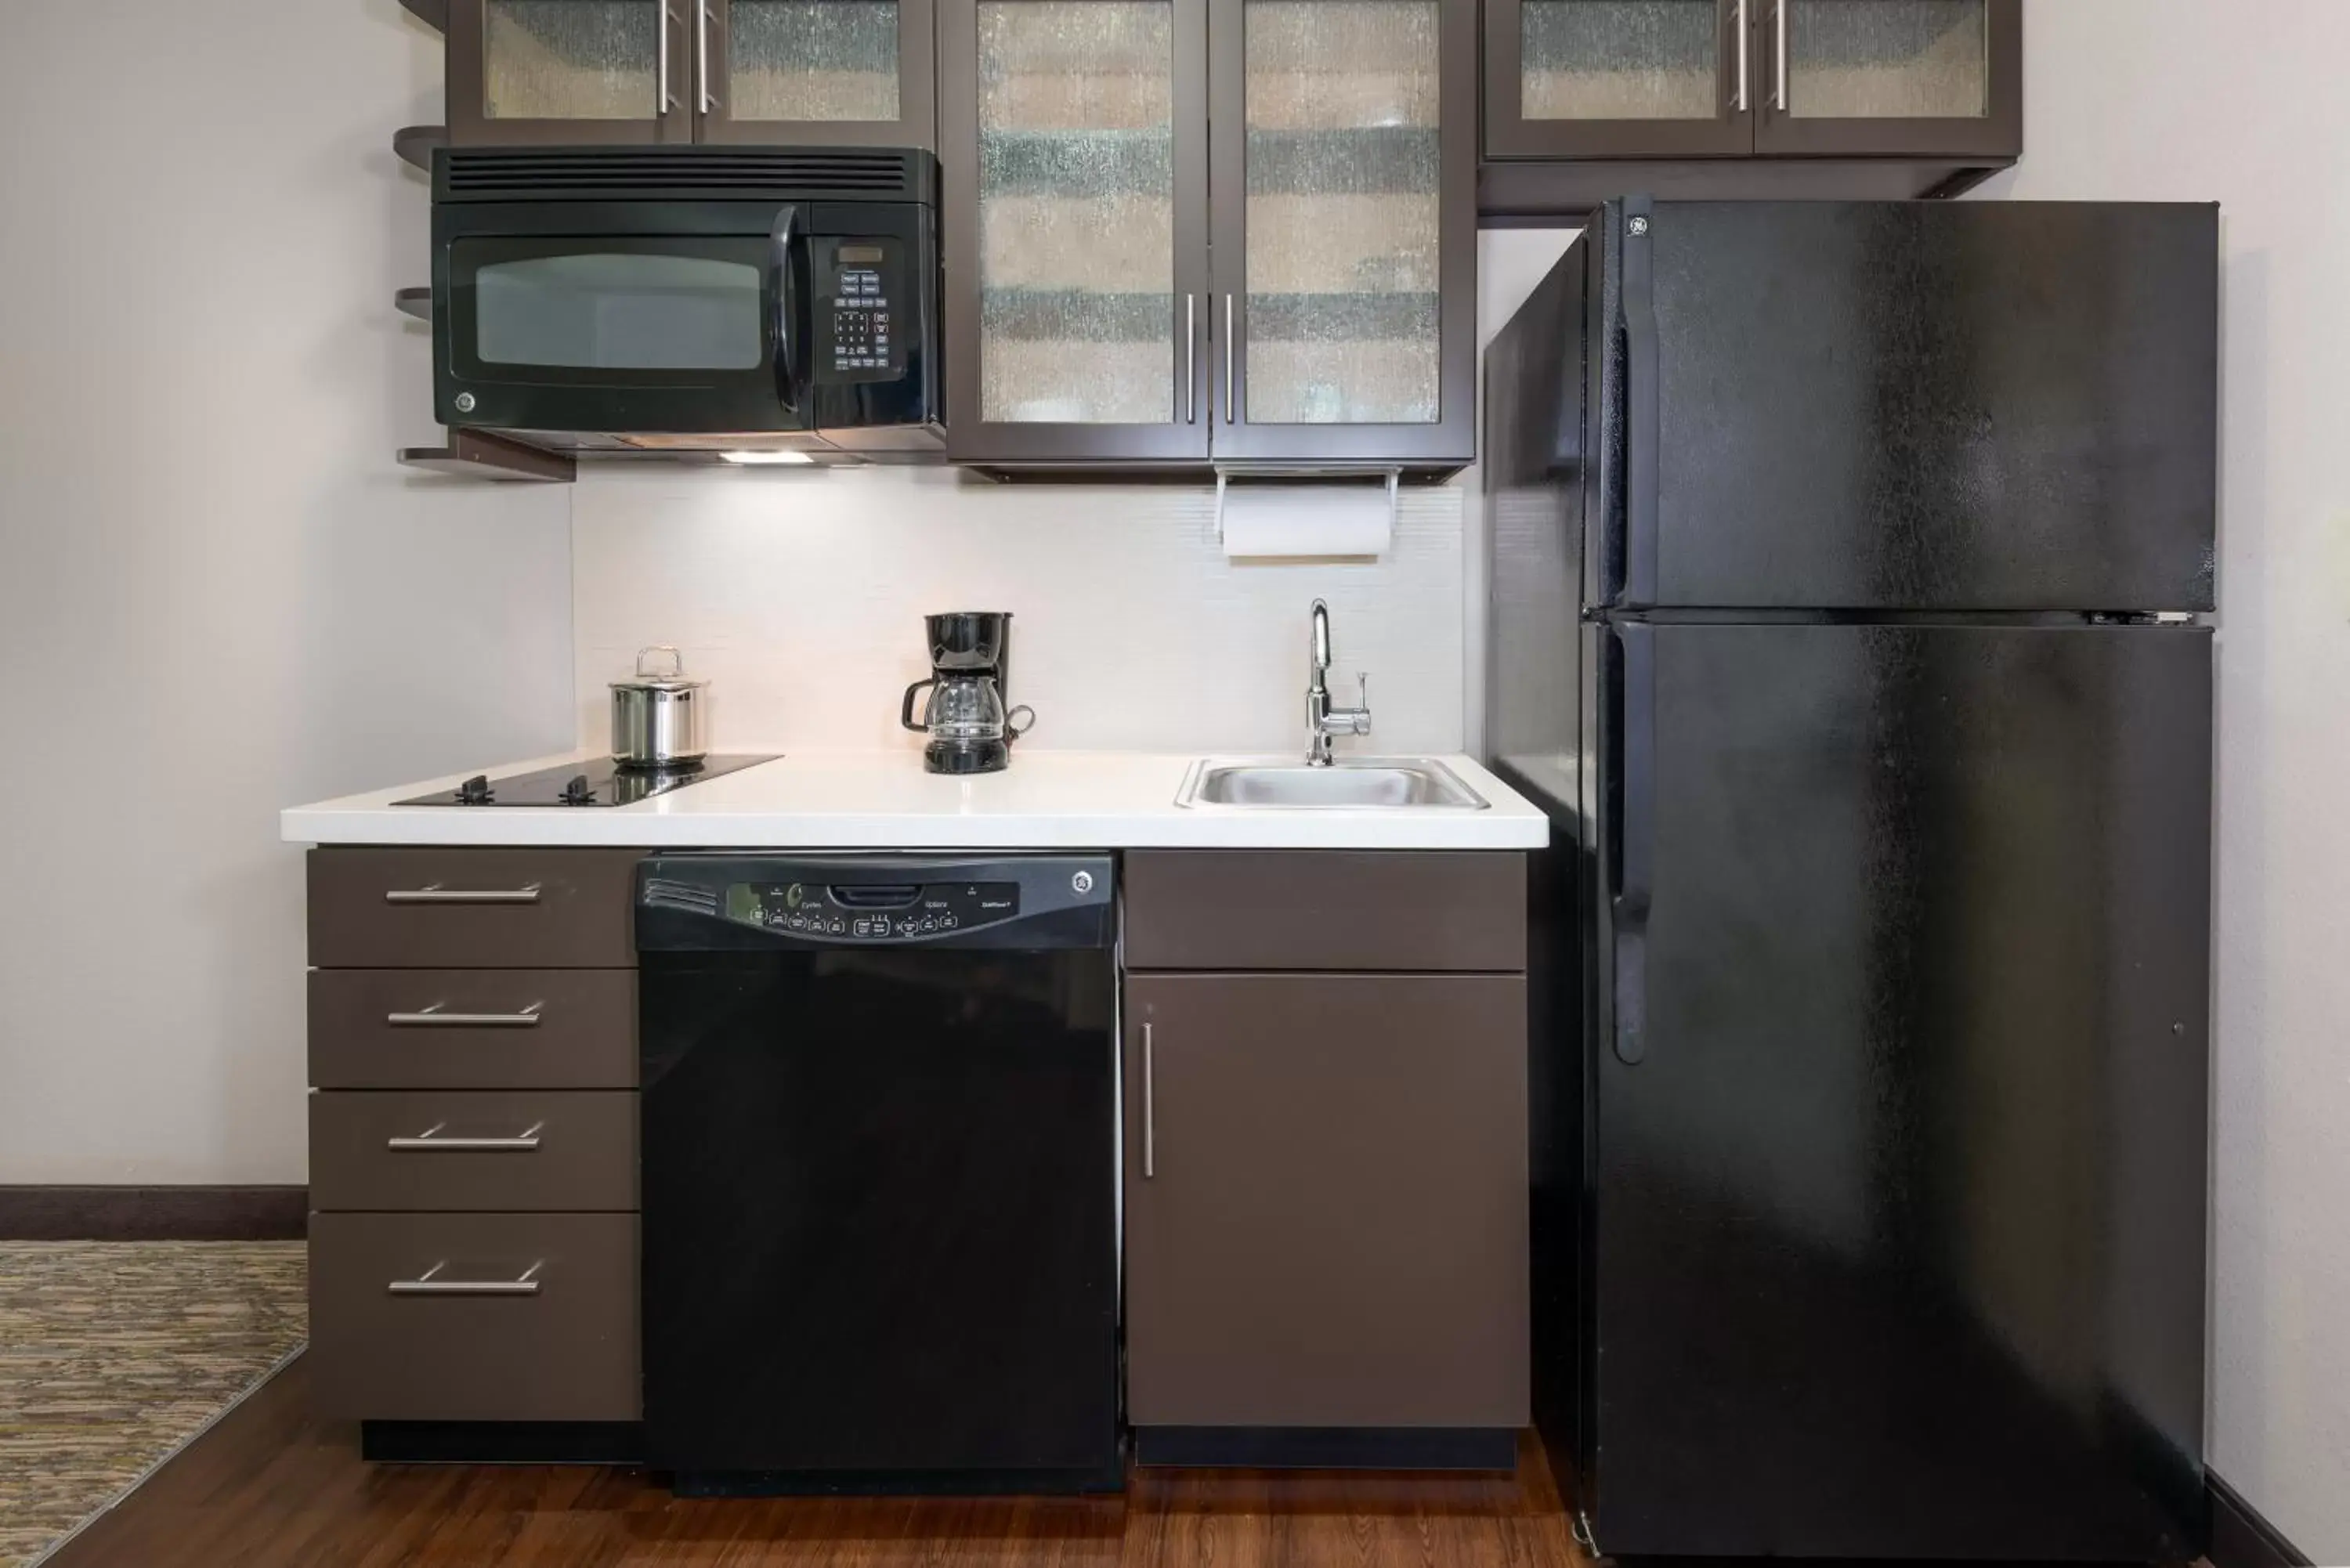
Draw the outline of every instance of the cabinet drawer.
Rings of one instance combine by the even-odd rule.
[[[546,849],[320,847],[308,854],[308,961],[317,967],[626,967],[633,963],[631,877],[642,852],[632,849]]]
[[[1323,970],[1511,971],[1525,968],[1525,859],[1513,852],[1137,851],[1124,860],[1124,959],[1128,969],[1226,971]]]
[[[536,1210],[628,1211],[637,1209],[637,1096],[632,1091],[523,1091],[320,1092],[310,1096],[310,1196],[316,1210]]]
[[[310,1366],[317,1412],[328,1418],[407,1420],[633,1420],[639,1412],[637,1219],[632,1215],[331,1214],[314,1217],[309,1233]]]
[[[638,1082],[636,973],[629,970],[317,970],[308,976],[308,1045],[310,1083],[319,1088],[633,1088]]]

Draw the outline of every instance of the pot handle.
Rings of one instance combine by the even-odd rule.
[[[1025,734],[1034,727],[1035,717],[1035,710],[1027,704],[1021,704],[1014,707],[1006,716],[1006,732],[1009,739],[1016,739]],[[1014,722],[1022,714],[1026,714],[1026,722],[1020,723]]]
[[[916,692],[936,684],[936,677],[915,681],[905,690],[901,711],[901,725],[904,729],[920,733],[927,733],[927,726],[915,721],[913,713]]]
[[[681,649],[676,645],[650,645],[638,651],[634,673],[639,677],[655,677],[663,673],[646,668],[655,655],[667,654],[671,667],[666,673],[670,678],[681,678],[686,670]]]

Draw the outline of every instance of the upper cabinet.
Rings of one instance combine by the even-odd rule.
[[[2020,152],[2022,116],[2021,0],[1773,0],[1759,19],[1770,78],[1758,86],[1757,152],[1809,156],[1835,154],[2014,157]]]
[[[1007,465],[1180,466],[1206,462],[1308,466],[1350,462],[1456,467],[1472,455],[1475,182],[1474,0],[941,0],[941,57],[949,313],[949,451],[957,461]]]
[[[1752,151],[1752,35],[1745,19],[1748,0],[1485,0],[1487,80],[1485,154],[1493,158],[1733,155]]]
[[[1213,454],[1221,460],[1274,462],[1326,461],[1466,462],[1473,453],[1475,203],[1474,0],[1215,0],[1211,15],[1215,285],[1220,305],[1211,329],[1222,336]]]
[[[941,47],[949,453],[960,462],[1180,463],[1206,458],[1209,449],[1206,51],[1208,0],[942,0]]]
[[[700,85],[698,139],[705,141],[874,146],[932,146],[934,140],[934,19],[931,0],[699,0],[707,19],[696,46],[695,79]],[[690,8],[697,0],[675,0]]]
[[[2022,152],[2021,0],[1485,0],[1484,155],[1491,161],[1678,161],[1649,182],[1659,194],[1907,195],[1891,161],[1995,168]],[[1638,171],[1617,166],[1604,175],[1611,194],[1638,187]],[[1794,159],[1766,174],[1706,160]],[[1929,183],[1950,172],[1939,167],[1919,171]]]
[[[454,145],[619,145],[702,140],[807,145],[931,145],[933,138],[934,69],[931,0],[447,0],[449,137]]]

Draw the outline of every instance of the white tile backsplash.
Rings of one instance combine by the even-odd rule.
[[[1319,596],[1332,607],[1337,697],[1351,703],[1357,672],[1368,671],[1375,732],[1355,746],[1386,752],[1456,752],[1463,742],[1462,489],[1406,486],[1392,550],[1376,562],[1231,563],[1215,539],[1212,485],[996,484],[945,469],[789,472],[583,466],[573,497],[575,635],[582,744],[606,735],[606,681],[627,672],[640,644],[678,643],[694,672],[714,681],[714,731],[719,746],[920,747],[898,724],[901,690],[927,671],[921,616],[951,608],[1014,611],[1012,699],[1037,709],[1037,747],[1263,752],[1302,749],[1308,606]]]

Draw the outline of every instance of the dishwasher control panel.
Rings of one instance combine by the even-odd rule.
[[[913,885],[794,883],[735,883],[728,888],[727,913],[731,919],[792,935],[851,942],[905,942],[976,930],[1019,918],[1021,888],[1017,883],[970,881]]]

